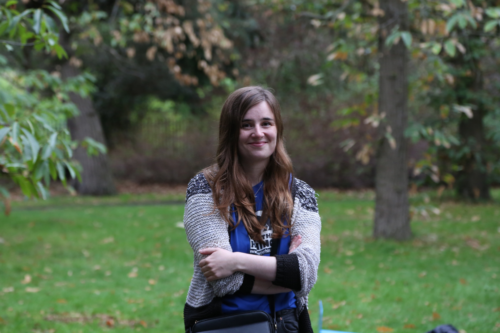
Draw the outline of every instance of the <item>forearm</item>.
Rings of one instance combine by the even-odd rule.
[[[291,289],[289,289],[272,284],[272,282],[260,279],[255,279],[251,293],[252,294],[260,294],[269,295],[273,294],[286,293],[291,291]]]
[[[253,255],[237,252],[233,253],[235,260],[235,267],[234,271],[238,271],[244,273],[255,276],[256,279],[265,280],[270,282],[276,280],[276,275],[277,267],[276,258],[272,256],[261,256]]]

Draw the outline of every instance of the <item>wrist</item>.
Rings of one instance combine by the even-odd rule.
[[[243,264],[244,262],[241,257],[242,257],[243,253],[237,252],[233,252],[232,255],[232,266],[231,264],[232,269],[232,273],[239,272],[243,272],[244,266]]]

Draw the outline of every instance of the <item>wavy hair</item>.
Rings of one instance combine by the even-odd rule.
[[[229,96],[222,107],[219,126],[219,139],[215,164],[203,170],[205,176],[211,186],[215,205],[226,222],[234,229],[242,221],[250,237],[256,241],[264,243],[261,232],[265,225],[267,220],[270,219],[273,232],[272,238],[281,238],[290,225],[293,206],[293,201],[289,187],[290,178],[293,171],[292,162],[285,149],[283,134],[283,125],[279,103],[273,94],[268,90],[258,86],[251,86],[238,89]],[[239,135],[242,121],[248,110],[262,102],[266,102],[273,113],[277,132],[277,138],[276,147],[263,174],[264,186],[264,207],[261,222],[259,222],[254,210],[255,204],[255,198],[252,186],[245,173],[238,152]],[[232,204],[238,215],[238,221],[232,221]],[[289,221],[285,226],[284,220]]]

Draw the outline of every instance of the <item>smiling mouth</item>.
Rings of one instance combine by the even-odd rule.
[[[253,142],[248,144],[259,147],[267,143],[265,142]]]

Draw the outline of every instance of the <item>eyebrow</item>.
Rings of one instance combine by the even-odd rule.
[[[274,119],[266,117],[264,118],[259,119],[261,120],[274,121]],[[248,122],[253,121],[253,119],[243,119],[242,122]]]

